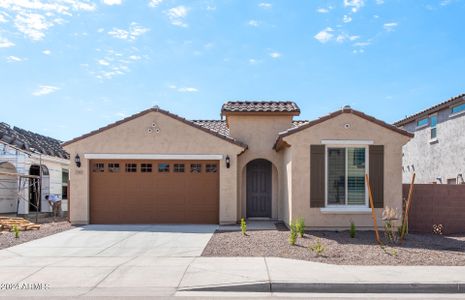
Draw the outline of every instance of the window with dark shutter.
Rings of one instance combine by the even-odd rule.
[[[310,148],[310,207],[314,208],[323,207],[325,206],[325,145],[311,145]]]
[[[376,208],[384,208],[384,145],[371,145],[369,148],[369,179],[373,196],[374,206]]]

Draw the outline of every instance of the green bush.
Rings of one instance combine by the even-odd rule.
[[[244,218],[241,218],[241,231],[243,235],[246,235],[247,226],[246,222]]]
[[[18,227],[16,226],[18,225],[13,225],[13,230],[15,238],[19,238],[20,236],[20,231]]]
[[[290,229],[289,244],[293,246],[296,244],[297,235],[297,231],[296,224],[294,221],[290,223]]]
[[[350,224],[350,236],[351,238],[355,238],[356,234],[356,226],[354,222],[352,221]]]
[[[317,256],[322,256],[325,250],[325,246],[321,243],[319,239],[317,239],[315,244],[310,246],[309,248],[312,252],[316,253]]]
[[[303,238],[305,233],[305,223],[303,218],[298,218],[296,222],[296,230],[301,238]]]

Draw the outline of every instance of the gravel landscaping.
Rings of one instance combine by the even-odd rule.
[[[39,230],[35,230],[21,231],[19,238],[15,238],[14,233],[7,231],[0,231],[0,249],[4,249],[30,241],[51,235],[68,230],[74,228],[68,221],[63,218],[57,218],[55,223],[52,218],[40,218],[38,224],[42,224]],[[31,221],[35,221],[33,218]]]
[[[419,234],[409,234],[403,244],[392,244],[386,243],[386,247],[380,247],[374,240],[374,232],[359,231],[353,239],[349,236],[349,231],[308,231],[303,238],[298,238],[295,247],[288,244],[289,231],[283,224],[277,224],[277,230],[264,230],[248,231],[247,236],[243,236],[240,231],[216,231],[201,256],[224,256],[228,257],[239,256],[251,257],[256,256],[291,258],[325,263],[345,265],[432,265],[455,266],[465,266],[465,234],[454,236],[446,236]],[[319,255],[309,249],[317,243],[319,241],[325,250]]]

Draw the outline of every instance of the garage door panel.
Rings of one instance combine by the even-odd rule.
[[[219,165],[216,161],[136,161],[122,160],[116,161],[103,160],[99,161],[91,161],[91,166],[98,163],[106,165],[103,172],[90,172],[90,211],[91,223],[118,223],[122,224],[141,223],[218,223],[219,209],[219,171],[206,173],[206,164]],[[119,164],[119,172],[108,172],[108,164]],[[197,165],[201,164],[200,173],[191,172],[191,164]],[[125,164],[136,164],[135,172],[128,172]],[[165,164],[169,164],[169,169],[164,165],[160,168],[168,172],[159,172],[159,164]],[[134,167],[129,169],[134,171]]]

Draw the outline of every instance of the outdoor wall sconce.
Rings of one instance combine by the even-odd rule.
[[[81,162],[80,157],[77,153],[74,160],[77,167],[80,168],[81,166]]]
[[[225,159],[227,169],[228,168],[229,170],[230,166],[230,158],[228,154]]]

